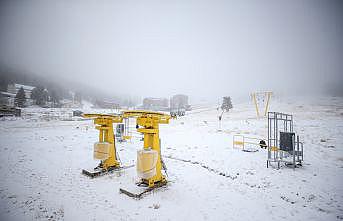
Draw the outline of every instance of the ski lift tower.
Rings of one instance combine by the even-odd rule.
[[[266,92],[255,92],[251,94],[251,97],[253,101],[255,106],[256,112],[258,118],[262,117],[266,117],[268,112],[270,100],[273,93],[269,91],[264,91]]]

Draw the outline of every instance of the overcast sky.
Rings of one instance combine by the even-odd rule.
[[[176,93],[185,93],[196,99],[204,98],[211,99],[225,95],[248,95],[252,91],[260,90],[301,91],[313,88],[323,90],[334,85],[341,85],[343,78],[343,1],[302,1],[298,0],[244,1],[187,0],[163,1],[83,1],[31,1],[0,1],[0,64],[47,76],[59,76],[69,80],[100,88],[111,93],[121,93],[139,96],[168,97]]]

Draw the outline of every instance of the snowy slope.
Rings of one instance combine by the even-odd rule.
[[[294,114],[295,130],[304,142],[305,154],[305,163],[303,167],[295,170],[289,168],[275,169],[266,167],[267,154],[265,150],[249,153],[232,148],[232,136],[239,133],[254,137],[265,138],[267,131],[267,121],[263,119],[256,119],[253,105],[249,103],[237,104],[231,112],[223,115],[222,124],[217,123],[219,112],[213,107],[198,109],[188,112],[186,116],[171,121],[169,125],[161,125],[162,153],[168,169],[168,187],[147,195],[142,200],[134,200],[119,193],[119,188],[137,189],[134,183],[137,179],[134,167],[121,172],[94,179],[90,179],[80,174],[82,169],[94,167],[98,162],[92,159],[93,143],[97,141],[98,134],[91,120],[83,121],[69,117],[70,110],[53,109],[48,117],[41,117],[42,110],[26,110],[23,118],[0,120],[0,220],[139,220],[287,220],[336,220],[343,219],[343,184],[343,98],[337,98],[301,99],[290,98],[271,102],[271,110]],[[134,164],[137,150],[142,148],[142,141],[137,137],[130,142],[117,144],[121,160],[124,165]]]

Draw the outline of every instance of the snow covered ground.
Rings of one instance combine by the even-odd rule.
[[[8,118],[0,120],[0,220],[184,220],[343,220],[343,99],[323,97],[314,99],[297,99],[293,98],[273,100],[270,110],[293,114],[296,132],[304,143],[304,166],[294,170],[286,167],[279,169],[266,167],[267,152],[261,149],[253,154],[232,148],[232,138],[234,134],[243,134],[248,136],[266,138],[267,130],[267,119],[255,119],[255,110],[251,103],[234,104],[234,109],[229,113],[224,115],[220,126],[218,122],[218,111],[213,107],[193,110],[183,117],[171,121],[169,125],[161,125],[162,154],[168,169],[168,177],[169,183],[167,187],[147,195],[142,200],[135,200],[119,193],[119,188],[135,189],[136,172],[134,167],[121,172],[93,179],[81,175],[81,169],[95,167],[98,162],[92,159],[93,143],[97,141],[98,133],[91,121],[70,117],[71,110],[61,109],[25,109],[23,118]],[[117,144],[121,161],[125,165],[134,164],[137,150],[142,148],[142,142],[137,136],[130,142]]]

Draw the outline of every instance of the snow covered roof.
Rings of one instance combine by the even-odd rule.
[[[0,93],[6,96],[11,97],[15,97],[16,95],[12,93],[0,91]]]
[[[119,103],[115,100],[111,99],[103,99],[103,102],[106,103],[118,104]]]
[[[30,90],[30,91],[34,89],[35,87],[27,85],[19,84],[15,83],[14,86],[17,88],[21,88],[22,86],[24,90]]]
[[[154,101],[156,101],[169,100],[166,98],[159,98],[151,97],[147,97],[143,99]]]
[[[72,103],[72,100],[68,99],[61,99],[60,102],[62,104],[67,104]]]

